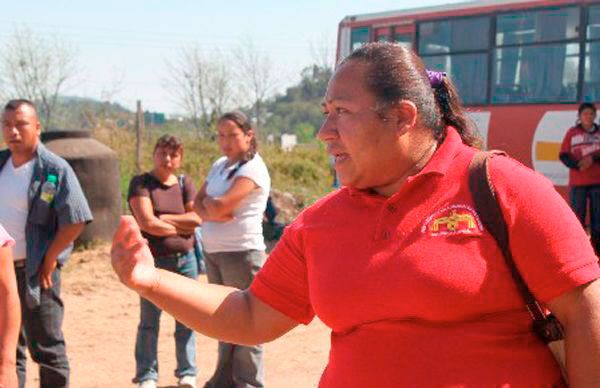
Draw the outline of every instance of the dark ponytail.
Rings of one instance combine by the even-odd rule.
[[[218,119],[218,123],[225,121],[230,121],[234,123],[237,127],[241,129],[243,133],[247,135],[251,130],[253,131],[249,118],[242,112],[236,110],[224,114]],[[236,168],[229,173],[227,177],[228,180],[232,178],[242,166],[248,162],[253,159],[257,152],[258,146],[256,138],[257,137],[255,132],[254,135],[250,141],[249,148],[242,156],[242,157]]]
[[[445,137],[446,127],[451,126],[457,130],[465,144],[478,148],[482,148],[482,143],[481,139],[475,130],[475,126],[466,114],[455,86],[448,76],[444,74],[441,84],[437,87],[433,89],[435,98],[441,114],[441,125],[433,128],[436,138],[441,141]]]

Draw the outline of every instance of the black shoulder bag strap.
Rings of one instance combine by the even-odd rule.
[[[475,154],[469,166],[469,187],[475,203],[475,208],[483,224],[494,238],[502,252],[507,265],[530,314],[533,320],[533,332],[546,343],[563,339],[564,334],[560,322],[552,315],[546,315],[532,294],[517,268],[514,262],[509,243],[508,229],[497,200],[493,185],[490,179],[487,161],[496,155],[507,155],[501,151],[493,151],[485,152],[481,151]]]
[[[185,198],[185,176],[182,174],[181,173],[178,177],[178,181],[181,193],[183,205],[184,205],[184,213],[186,209],[185,206],[186,205]]]

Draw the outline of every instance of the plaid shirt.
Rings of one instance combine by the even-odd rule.
[[[34,307],[40,304],[40,288],[38,272],[48,248],[55,237],[60,225],[84,223],[92,222],[93,217],[84,194],[75,173],[66,161],[50,151],[40,142],[37,147],[31,181],[28,192],[28,213],[25,231],[27,256],[26,261],[27,287],[26,302],[28,306]],[[57,177],[56,193],[53,200],[49,203],[40,198],[42,185],[51,174]],[[65,264],[72,250],[73,246],[72,242],[58,257],[59,265]],[[9,150],[2,150],[0,154],[0,172],[9,159],[11,154]]]

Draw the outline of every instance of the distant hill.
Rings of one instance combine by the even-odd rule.
[[[57,106],[53,112],[52,127],[48,130],[90,130],[107,122],[115,126],[124,126],[129,124],[134,118],[134,113],[118,103],[97,100],[92,98],[73,96],[59,96]]]
[[[61,106],[96,106],[99,111],[104,108],[108,105],[114,112],[134,113],[118,103],[103,101],[87,97],[71,96],[59,96],[58,101]]]

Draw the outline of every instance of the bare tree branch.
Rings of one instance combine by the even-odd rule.
[[[66,83],[77,73],[77,51],[68,43],[57,38],[48,38],[37,36],[27,29],[23,29],[15,31],[5,44],[0,61],[0,76],[3,86],[2,95],[3,99],[17,98],[26,98],[38,104],[40,112],[42,125],[46,130],[52,126],[52,114],[57,102],[59,94],[64,90]]]
[[[114,68],[111,73],[113,75],[109,84],[104,85],[100,93],[100,99],[105,102],[113,102],[114,98],[121,92],[123,91],[126,74],[124,69]]]
[[[314,63],[318,66],[323,69],[334,69],[335,63],[335,45],[332,44],[333,40],[328,38],[325,34],[319,39],[312,41],[310,44],[310,49],[312,58]]]
[[[167,61],[169,75],[164,86],[172,95],[189,116],[199,136],[203,135],[210,127],[212,119],[222,113],[231,99],[231,79],[227,65],[227,61],[217,52],[210,55],[210,60],[205,57],[198,45],[182,49],[179,56],[174,63]]]
[[[244,40],[233,53],[236,60],[237,70],[239,81],[244,90],[248,91],[252,99],[251,103],[253,108],[257,129],[261,127],[264,121],[263,116],[264,105],[267,99],[274,91],[279,81],[270,58],[259,51],[251,40]]]

